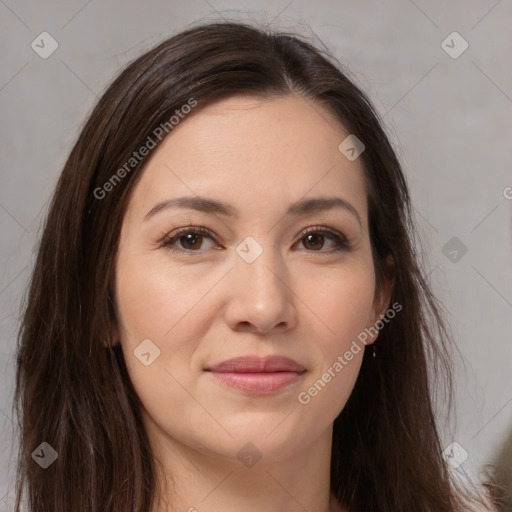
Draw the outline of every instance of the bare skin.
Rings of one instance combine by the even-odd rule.
[[[116,270],[116,296],[120,325],[120,341],[132,383],[143,405],[142,416],[155,458],[161,463],[160,478],[169,477],[169,490],[163,490],[152,512],[171,510],[189,511],[344,512],[332,495],[329,482],[332,426],[351,393],[361,365],[364,350],[354,353],[339,372],[332,371],[333,364],[348,351],[360,332],[376,323],[389,307],[390,284],[377,288],[368,229],[367,202],[360,159],[350,161],[337,148],[349,133],[325,111],[296,95],[272,100],[239,95],[217,103],[188,116],[154,152],[131,199],[123,223]],[[288,386],[266,394],[251,393],[222,384],[205,368],[235,356],[287,355],[307,370]],[[164,208],[145,218],[157,203],[182,196],[206,197],[233,205],[239,216],[174,207]],[[286,213],[291,204],[305,199],[341,197],[346,205],[294,215]],[[134,356],[134,350],[147,338],[161,352],[148,366]],[[316,394],[307,392],[331,367],[331,378]],[[161,245],[182,227],[190,228],[168,243],[177,251]],[[198,225],[207,228],[208,234],[196,232]],[[310,401],[299,401],[301,391]],[[262,251],[252,262],[247,260]]]

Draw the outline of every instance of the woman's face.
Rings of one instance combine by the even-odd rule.
[[[210,455],[234,458],[246,443],[254,444],[255,455],[271,463],[294,454],[327,433],[348,399],[358,374],[364,350],[358,336],[384,313],[388,298],[377,292],[368,228],[367,204],[361,159],[349,159],[337,148],[350,134],[324,109],[295,95],[272,100],[238,95],[211,105],[186,117],[154,151],[133,194],[123,223],[116,270],[116,298],[120,327],[120,340],[131,380],[143,406],[143,419],[153,442],[163,448],[166,439]],[[267,367],[256,358],[257,370],[244,361],[217,367],[221,363],[239,357],[265,358],[280,355],[294,360],[296,368],[271,359]],[[206,200],[215,204],[205,211]]]

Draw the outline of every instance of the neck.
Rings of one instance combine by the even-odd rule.
[[[272,454],[266,456],[255,448],[247,448],[247,457],[213,453],[207,449],[195,448],[179,442],[165,434],[146,416],[145,421],[148,434],[157,463],[157,476],[160,483],[157,498],[151,512],[169,512],[173,510],[192,512],[212,512],[220,510],[224,512],[262,512],[303,512],[308,509],[323,512],[345,512],[330,491],[330,467],[332,427],[307,447],[297,446],[291,453],[272,460]],[[237,447],[235,454],[246,444],[242,441],[234,443]],[[255,462],[257,455],[262,456]]]

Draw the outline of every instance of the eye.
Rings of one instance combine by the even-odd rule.
[[[207,239],[213,240],[210,231],[203,227],[199,226],[191,228],[190,227],[178,229],[169,236],[165,238],[161,245],[165,249],[175,252],[185,253],[198,252],[204,240]],[[177,241],[182,247],[175,246]]]
[[[348,241],[344,235],[328,228],[312,227],[305,231],[299,241],[306,249],[311,249],[307,252],[314,252],[329,253],[349,250],[350,248]],[[329,239],[334,242],[334,248],[322,251],[326,239]]]

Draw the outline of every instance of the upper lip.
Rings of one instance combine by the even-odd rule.
[[[304,367],[292,359],[285,356],[275,355],[263,357],[253,356],[244,356],[230,359],[208,367],[205,370],[219,373],[258,373],[281,372],[294,372],[301,373],[305,371]]]

